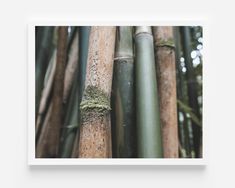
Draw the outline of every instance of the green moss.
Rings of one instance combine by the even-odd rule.
[[[100,113],[98,114],[103,115],[107,113],[111,110],[110,105],[109,97],[102,91],[96,87],[94,86],[89,86],[85,89],[82,101],[80,105],[80,109],[82,113],[86,113],[93,112]]]
[[[170,39],[166,40],[161,40],[158,42],[156,42],[156,46],[159,47],[166,47],[175,48],[174,40],[173,39]]]

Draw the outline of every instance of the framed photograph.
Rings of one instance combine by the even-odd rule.
[[[206,131],[203,122],[203,63],[207,60],[206,49],[207,27],[203,21],[178,21],[170,22],[128,24],[116,23],[111,24],[101,23],[99,25],[91,23],[84,24],[67,22],[68,23],[48,22],[29,23],[28,36],[28,165],[206,165]]]

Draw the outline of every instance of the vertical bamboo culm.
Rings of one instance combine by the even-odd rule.
[[[78,76],[78,107],[80,104],[82,99],[82,94],[83,94],[86,76],[87,59],[88,53],[89,38],[90,30],[91,27],[89,26],[83,26],[79,27],[79,59]],[[72,155],[73,158],[77,158],[78,157],[79,145],[80,124],[80,111],[79,107],[78,108],[78,127],[74,143]]]
[[[85,85],[85,89],[83,93],[82,101],[80,105],[81,115],[81,124],[79,146],[79,158],[106,158],[112,156],[111,141],[110,106],[110,100],[112,80],[113,70],[113,63],[116,31],[116,27],[95,27],[91,27],[89,42],[88,59]]]
[[[174,27],[175,48],[176,62],[177,84],[177,99],[187,104],[187,99],[184,90],[186,89],[185,84],[185,76],[183,75],[181,62],[180,59],[182,55],[182,51],[181,38],[179,28],[179,26],[175,26],[177,27]],[[186,113],[183,111],[179,109],[179,104],[178,107],[178,126],[179,132],[178,130],[180,143],[181,144],[180,153],[180,157],[183,158],[187,158],[191,156],[191,149],[189,139],[189,129],[187,121]]]
[[[71,48],[69,54],[68,65],[67,63],[66,69],[65,76],[63,97],[64,101],[69,101],[66,103],[66,112],[64,122],[64,126],[62,132],[61,138],[60,157],[63,158],[67,158],[71,157],[74,141],[76,135],[77,129],[79,123],[78,114],[79,109],[78,98],[78,58],[79,54],[78,49],[79,39],[78,35],[79,35],[77,28],[76,27],[73,39],[71,43]],[[68,98],[68,95],[66,98],[66,94],[67,95],[65,91],[69,93],[70,93]],[[66,74],[67,76],[69,73],[71,78],[70,79],[68,75],[66,80]],[[72,91],[70,92],[67,91],[70,90]],[[71,89],[67,88],[71,87]]]
[[[177,112],[177,105],[176,86],[176,82],[175,59],[175,46],[173,38],[173,27],[167,26],[162,26],[158,27],[153,27],[154,38],[155,44],[155,52],[157,76],[159,96],[161,127],[162,125],[162,136],[164,152],[164,158],[178,158],[178,149],[179,151],[178,142],[178,135]]]
[[[154,55],[153,36],[152,35],[151,27],[143,26],[136,27],[135,35],[136,65],[136,95],[137,125],[138,153],[138,157],[143,158],[163,158],[163,152],[162,143],[161,130],[160,119],[158,97],[157,86],[155,66]]]
[[[197,117],[199,118],[200,116],[198,101],[197,96],[198,98],[197,89],[197,82],[194,71],[193,66],[191,55],[191,52],[192,48],[191,44],[190,27],[186,26],[180,28],[181,30],[183,48],[183,52],[185,59],[185,63],[187,71],[186,70],[187,83],[188,97],[189,101],[189,105],[193,110]],[[201,156],[200,151],[202,135],[202,129],[198,125],[193,122],[192,121],[193,139],[194,149],[196,158],[200,158]]]
[[[44,79],[48,64],[49,64],[50,58],[52,54],[53,48],[53,39],[54,27],[49,26],[41,27],[43,26],[40,26],[36,27],[36,30],[40,30],[41,34],[41,35],[40,39],[39,37],[36,38],[40,41],[36,41],[37,46],[36,57],[36,68],[35,72],[36,80],[36,104],[35,108],[36,115],[37,115],[41,98],[41,91],[42,93]]]
[[[118,27],[116,38],[116,45],[114,66],[113,85],[113,94],[112,99],[114,104],[112,106],[113,119],[112,121],[113,125],[112,126],[113,130],[112,135],[113,139],[113,153],[114,157],[121,158],[131,158],[136,157],[136,130],[134,120],[134,84],[134,69],[133,48],[132,27]]]
[[[64,79],[65,69],[66,59],[67,37],[67,27],[60,27],[59,26],[58,31],[57,55],[56,69],[53,88],[52,99],[52,109],[46,133],[45,138],[42,142],[39,143],[40,152],[37,153],[37,157],[50,158],[54,158],[58,157],[59,146],[60,138],[60,130],[62,126],[62,111],[63,97]]]

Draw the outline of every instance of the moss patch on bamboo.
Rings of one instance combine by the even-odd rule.
[[[100,115],[104,115],[108,113],[111,110],[109,98],[103,91],[98,88],[94,86],[89,86],[85,89],[82,101],[80,105],[80,108],[81,112],[83,115],[91,112],[92,113],[97,113]]]
[[[163,40],[162,38],[161,40],[156,42],[156,47],[167,47],[175,49],[173,48],[175,48],[175,44],[173,39]]]

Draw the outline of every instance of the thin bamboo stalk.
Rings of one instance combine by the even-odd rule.
[[[191,56],[191,49],[192,51],[191,43],[192,41],[191,40],[189,27],[185,26],[187,27],[181,27],[180,30],[181,28],[182,37],[183,51],[185,59],[185,63],[187,71],[186,72],[187,81],[188,95],[189,101],[189,105],[194,111],[197,117],[201,117],[200,116],[198,101],[197,96],[198,98],[197,91],[197,83],[196,78],[194,72]],[[192,122],[193,136],[193,141],[196,159],[201,157],[200,152],[201,142],[202,136],[202,132],[201,127]]]
[[[61,141],[60,157],[63,158],[67,158],[71,157],[73,146],[74,140],[76,135],[76,131],[78,126],[78,113],[79,109],[78,96],[78,86],[77,77],[75,77],[73,84],[73,86],[70,98],[69,99],[68,106],[66,112],[62,136]],[[77,76],[77,72],[76,70],[76,74]]]
[[[48,64],[52,53],[53,47],[53,35],[54,27],[45,26],[47,27],[43,27],[40,35],[41,35],[40,39],[42,40],[36,42],[41,44],[36,44],[37,48],[36,55],[36,71],[35,69],[36,77],[36,107],[35,114],[39,113],[38,112],[41,96],[41,91],[42,93],[44,79]],[[38,26],[37,29],[39,29]]]
[[[84,158],[98,158],[111,157],[112,153],[111,148],[111,142],[110,107],[110,100],[112,80],[113,64],[115,41],[116,27],[91,27],[89,42],[88,60],[86,76],[85,87],[81,104],[80,105],[82,122],[81,124],[79,148],[79,157]]]
[[[37,116],[36,125],[36,137],[38,138],[43,121],[45,112],[46,112],[47,105],[52,88],[55,74],[56,64],[56,50],[55,50],[52,57],[50,62],[48,68],[44,81],[44,87],[43,89],[41,98],[38,112]]]
[[[73,146],[74,140],[76,135],[76,131],[79,123],[78,113],[79,109],[78,96],[78,58],[79,54],[78,49],[79,40],[78,31],[76,31],[73,41],[71,45],[71,49],[69,57],[69,61],[66,68],[63,98],[67,100],[65,97],[68,87],[66,87],[67,83],[72,85],[72,90],[66,106],[66,113],[64,123],[64,125],[61,138],[61,142],[60,157],[62,158],[66,158],[71,157]],[[67,82],[66,79],[66,73],[69,75],[74,75],[69,78],[67,75]],[[73,81],[68,79],[72,79],[73,76]],[[74,70],[70,69],[73,68]],[[72,64],[74,65],[69,65]],[[66,70],[68,69],[69,71]]]
[[[176,50],[176,60],[177,80],[177,98],[181,101],[185,103],[187,103],[187,97],[186,99],[185,92],[186,88],[184,82],[185,84],[185,76],[183,75],[181,63],[180,59],[182,55],[181,53],[182,51],[181,38],[179,30],[179,29],[178,25],[174,30]],[[179,137],[181,145],[181,150],[185,151],[185,155],[183,156],[181,154],[181,157],[188,157],[186,158],[191,157],[191,147],[189,139],[189,129],[187,121],[188,121],[185,113],[179,109],[179,104],[178,107],[178,123],[180,131],[179,132]],[[182,121],[179,120],[182,118]]]
[[[119,27],[117,31],[116,42],[115,60],[114,64],[113,87],[113,99],[112,112],[114,117],[112,121],[113,124],[112,127],[114,131],[112,132],[113,150],[113,156],[120,158],[127,158],[136,157],[136,131],[134,119],[134,72],[133,46],[132,33],[132,27]]]
[[[43,122],[41,131],[40,136],[37,143],[36,144],[36,158],[42,158],[44,155],[44,143],[46,142],[48,131],[49,124],[49,120],[51,116],[52,110],[52,103],[50,103],[49,107],[46,114],[45,118]]]
[[[40,147],[42,152],[41,152],[39,156],[39,157],[48,158],[53,158],[57,157],[59,148],[60,136],[60,130],[62,126],[62,103],[63,95],[64,81],[65,67],[66,59],[67,37],[67,27],[59,27],[58,30],[58,36],[57,57],[55,78],[53,87],[52,100],[52,110],[51,114],[47,128],[48,130],[44,140],[43,141],[39,143],[39,149]]]
[[[178,153],[179,148],[178,143],[178,135],[177,112],[177,106],[176,87],[176,83],[175,60],[175,47],[173,39],[173,27],[167,26],[154,27],[154,28],[155,52],[157,72],[157,76],[160,106],[160,115],[162,130],[162,134],[164,153],[164,158],[178,158],[179,154]]]
[[[89,39],[90,31],[91,26],[82,26],[80,27],[79,28],[79,59],[78,78],[79,87],[78,90],[78,104],[80,105],[82,99],[82,95],[84,90],[86,75],[87,60],[88,52]],[[79,130],[80,124],[80,109],[78,108],[79,109],[78,114],[78,127],[74,143],[72,155],[73,158],[77,158],[78,157],[79,145],[79,140],[80,128]]]
[[[159,110],[158,97],[156,75],[154,57],[154,53],[153,38],[152,34],[151,27],[138,26],[135,31],[136,67],[136,92],[137,128],[138,150],[138,157],[143,158],[159,158],[163,157],[163,153],[161,132],[160,117]]]
[[[68,62],[66,66],[65,76],[64,83],[63,100],[64,103],[66,103],[69,95],[71,91],[72,85],[72,81],[73,81],[76,74],[77,66],[78,68],[78,55],[79,57],[78,48],[78,31],[76,31],[75,34],[73,41],[72,41],[70,49],[68,58]]]

